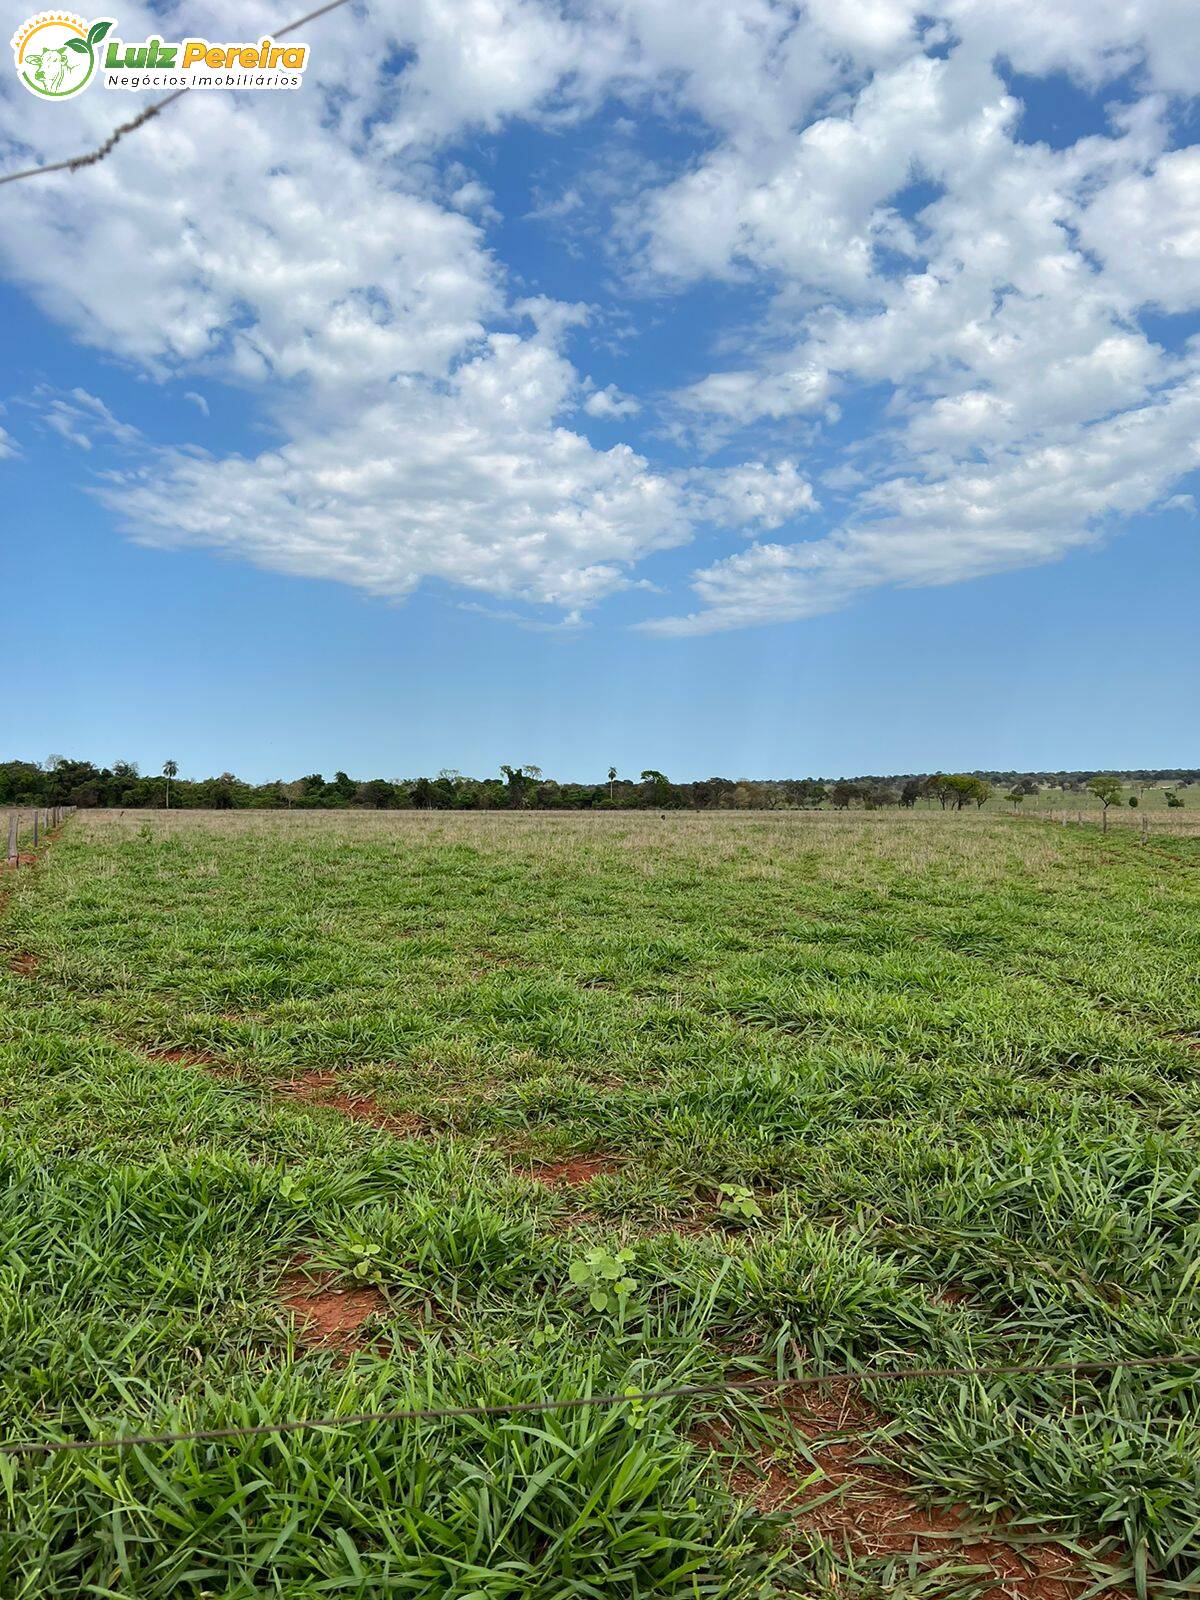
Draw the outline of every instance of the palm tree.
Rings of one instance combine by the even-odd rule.
[[[173,760],[168,760],[163,765],[162,772],[166,780],[166,807],[169,808],[170,800],[170,781],[177,776],[178,770],[178,764]]]
[[[608,770],[608,779],[610,791],[610,800],[613,798],[615,781],[617,777],[617,769],[613,765]]]

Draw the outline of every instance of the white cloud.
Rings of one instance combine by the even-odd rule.
[[[1150,171],[1129,174],[1101,190],[1083,213],[1080,226],[1081,241],[1103,262],[1106,276],[1125,294],[1132,306],[1152,304],[1168,312],[1182,312],[1200,307],[1200,146],[1164,153]]]
[[[615,385],[610,383],[602,389],[597,390],[590,394],[584,402],[583,409],[593,417],[609,419],[636,415],[641,409],[640,403],[630,396],[622,394]]]
[[[1053,5],[1015,4],[1010,0],[945,0],[936,9],[979,49],[1006,54],[1018,71],[1034,75],[1063,70],[1091,87],[1099,87],[1132,67],[1142,67],[1150,87],[1178,94],[1193,95],[1200,80],[1200,11],[1188,0],[1056,0]]]
[[[792,461],[784,460],[773,465],[759,461],[745,463],[735,467],[702,469],[692,475],[691,481],[700,498],[698,510],[705,520],[721,528],[734,527],[746,532],[773,531],[797,516],[809,514],[819,509],[811,485]]]
[[[42,387],[35,391],[34,402],[43,423],[64,439],[82,449],[91,451],[96,438],[108,440],[120,446],[130,447],[140,442],[141,436],[138,430],[115,417],[103,401],[79,387],[61,393]]]
[[[293,96],[192,95],[86,175],[57,174],[8,189],[0,254],[9,275],[79,339],[161,377],[187,367],[249,383],[299,381],[330,389],[389,381],[397,372],[443,373],[503,304],[496,271],[474,222],[420,194],[423,173],[396,171],[355,146],[360,123],[380,95],[378,51],[343,65],[340,59],[361,25],[347,13],[331,16],[314,56],[337,81],[341,117],[322,117],[316,84]],[[71,154],[109,130],[115,113],[111,96],[91,95],[38,122],[38,139],[48,160]],[[14,146],[29,139],[29,111],[11,94],[0,101],[0,133]],[[164,19],[121,15],[131,38],[140,24],[164,31]]]
[[[801,361],[797,364],[786,362],[769,364],[764,370],[740,369],[715,372],[679,391],[676,398],[684,410],[737,421],[744,421],[759,417],[777,418],[824,409],[833,391],[833,376],[827,368],[817,363]]]
[[[208,417],[210,414],[210,408],[207,399],[202,395],[194,391],[185,391],[183,398],[196,406],[203,416]]]
[[[138,538],[158,544],[199,544],[239,554],[276,571],[341,580],[387,596],[407,595],[422,578],[436,578],[503,597],[576,609],[625,585],[628,566],[650,551],[685,541],[692,528],[681,491],[625,445],[601,452],[554,420],[575,396],[576,374],[542,333],[529,337],[498,333],[442,387],[410,378],[342,424],[299,431],[289,444],[254,459],[178,456],[103,492]]]
[[[702,608],[687,615],[661,618],[642,624],[646,631],[675,637],[806,617],[836,608],[864,589],[887,584],[913,586],[946,584],[1049,560],[1096,540],[1109,518],[1141,512],[1160,504],[1181,473],[1200,467],[1200,378],[1191,377],[1146,405],[1102,422],[1076,427],[1062,440],[1029,453],[1007,452],[988,464],[962,467],[940,478],[896,477],[860,499],[860,518],[831,536],[790,546],[762,543],[695,573],[692,586]]]
[[[1017,107],[985,63],[964,59],[951,63],[919,53],[873,76],[847,110],[815,120],[788,141],[746,150],[728,144],[675,183],[647,198],[633,227],[642,233],[645,268],[666,280],[743,275],[749,269],[779,275],[812,288],[859,298],[870,289],[880,245],[895,245],[897,216],[886,204],[920,170],[941,179],[951,168],[965,177],[986,172],[1002,151],[1005,125],[1015,119]]]

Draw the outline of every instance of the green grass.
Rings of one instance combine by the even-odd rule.
[[[1137,1357],[1200,1349],[1200,840],[1138,838],[993,816],[471,816],[78,814],[12,889],[0,933],[8,956],[36,956],[36,971],[0,971],[0,1425],[4,1438],[161,1431],[393,1407],[485,1404],[811,1368]],[[735,1495],[701,1425],[718,1421],[748,1458],[789,1438],[771,1398],[741,1395],[492,1420],[458,1419],[0,1462],[0,1594],[7,1596],[598,1597],[971,1594],[981,1585],[907,1561],[871,1561],[788,1530]],[[1075,1546],[1148,1593],[1188,1593],[1200,1582],[1200,1403],[1195,1375],[1155,1368],[1109,1376],[911,1382],[866,1390],[919,1493]],[[380,1343],[346,1357],[302,1347],[279,1305],[280,1281],[298,1257],[381,1289]],[[280,1093],[279,1083],[318,1068],[421,1130],[402,1139]],[[579,1262],[631,1250],[619,1310],[593,1308]],[[582,1191],[534,1182],[530,1165],[574,1155],[612,1158]],[[751,1188],[762,1219],[722,1214],[723,1184]]]

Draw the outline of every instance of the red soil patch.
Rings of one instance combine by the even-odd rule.
[[[141,1053],[153,1059],[194,1066],[218,1066],[217,1058],[209,1054],[192,1049],[180,1047],[166,1047],[164,1048],[143,1048]]]
[[[30,978],[36,971],[39,964],[39,958],[35,955],[28,953],[23,953],[11,958],[9,965],[12,972],[17,975]]]
[[[594,1177],[617,1170],[621,1163],[610,1157],[576,1157],[553,1163],[539,1163],[530,1168],[529,1174],[533,1179],[551,1187],[578,1187],[588,1182]]]
[[[915,1501],[912,1482],[902,1470],[860,1460],[863,1438],[883,1425],[883,1419],[864,1404],[850,1384],[832,1384],[819,1390],[799,1391],[784,1403],[789,1419],[824,1476],[806,1488],[799,1487],[812,1470],[806,1459],[761,1458],[754,1469],[739,1465],[730,1476],[733,1488],[765,1511],[794,1509],[788,1531],[792,1537],[814,1536],[867,1557],[908,1556],[915,1550],[933,1567],[944,1561],[970,1565],[991,1581],[983,1600],[1075,1600],[1096,1581],[1066,1549],[1051,1543],[1012,1545],[994,1536],[980,1535],[970,1524],[966,1508],[928,1509]],[[725,1435],[719,1426],[709,1426],[705,1441],[721,1449]]]
[[[276,1085],[278,1092],[308,1105],[336,1111],[353,1120],[367,1123],[376,1129],[401,1137],[410,1137],[423,1131],[421,1121],[413,1114],[395,1115],[384,1110],[372,1096],[335,1091],[340,1080],[337,1073],[325,1070],[306,1073]]]
[[[379,1289],[369,1285],[340,1286],[332,1273],[310,1277],[297,1271],[288,1274],[282,1282],[281,1306],[295,1316],[301,1342],[307,1347],[347,1351],[366,1348],[369,1340],[360,1332],[369,1320],[387,1312],[388,1302]]]

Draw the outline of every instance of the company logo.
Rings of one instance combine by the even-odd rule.
[[[277,44],[267,35],[252,43],[217,43],[198,37],[169,43],[156,36],[132,43],[110,34],[117,22],[111,17],[89,22],[66,12],[44,12],[24,22],[11,40],[17,72],[28,91],[45,99],[65,99],[78,93],[98,79],[108,89],[153,90],[172,88],[285,89],[299,87],[308,59],[308,45],[301,43]]]
[[[79,93],[93,80],[98,64],[97,46],[114,25],[114,18],[99,19],[90,25],[77,16],[60,12],[45,12],[28,19],[11,39],[16,67],[23,84],[32,93],[43,98],[64,99]]]

